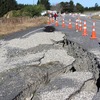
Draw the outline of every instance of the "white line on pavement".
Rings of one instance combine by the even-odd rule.
[[[45,28],[40,28],[38,29],[37,29],[28,33],[21,37],[23,37],[23,38],[33,33],[34,32],[36,32]],[[52,25],[56,23],[51,23],[53,24],[49,24]],[[59,22],[61,21],[60,19]],[[46,26],[48,26],[47,24]]]
[[[40,28],[38,29],[37,29],[28,33],[21,37],[23,37],[23,38],[33,33],[34,32],[36,32],[45,28]]]

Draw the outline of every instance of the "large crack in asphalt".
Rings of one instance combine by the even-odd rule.
[[[92,79],[89,79],[83,82],[82,86],[76,91],[71,94],[66,100],[72,100],[73,96],[74,97],[82,91],[82,89],[87,82],[93,80],[94,80],[94,78],[90,78]]]
[[[87,82],[91,80],[96,80],[96,76],[94,75],[95,78],[91,78],[91,79],[85,81],[80,88],[69,96],[66,100],[71,100],[72,97],[76,95],[82,91],[82,89]],[[64,47],[66,43],[63,42],[66,40],[63,41],[58,42],[54,42],[58,44],[61,43],[65,43],[63,45],[62,47]],[[83,49],[84,53],[85,52],[87,51]],[[96,57],[95,60],[97,60]],[[88,70],[87,68],[86,70]],[[70,43],[71,43],[71,42],[70,41]],[[68,43],[67,42],[67,44],[68,44]],[[80,47],[79,48],[80,50]],[[32,96],[32,98],[33,98],[33,97]]]
[[[66,45],[70,47],[68,49],[67,47],[68,53],[69,55],[73,56],[76,60],[75,64],[74,62],[75,65],[74,66],[77,71],[81,71],[84,70],[82,71],[86,70],[89,71],[93,73],[94,79],[93,80],[95,81],[95,85],[99,84],[100,82],[100,81],[96,81],[99,80],[100,76],[99,77],[100,71],[99,72],[100,68],[100,61],[98,57],[94,54],[89,52],[86,50],[81,46],[79,46],[81,45],[70,40],[68,40],[65,36],[66,40]],[[68,100],[72,100],[70,99],[75,95],[80,92],[85,83],[83,85],[79,90],[74,93],[75,94],[70,95]],[[96,97],[95,95],[95,98],[92,100],[95,100]],[[100,88],[100,87],[97,86],[97,88]],[[98,99],[97,99],[96,100],[100,100]],[[82,63],[83,61],[83,65]],[[84,68],[85,66],[85,70]],[[96,95],[98,95],[97,93]]]
[[[66,35],[62,41],[56,41],[52,40],[53,42],[54,43],[50,46],[53,46],[57,44],[58,45],[60,44],[62,48],[64,48],[70,56],[74,57],[75,59],[75,61],[67,66],[65,66],[59,62],[51,62],[46,64],[42,64],[42,61],[46,56],[47,51],[50,49],[50,47],[48,47],[48,50],[45,50],[45,51],[42,57],[36,60],[36,63],[38,60],[39,64],[37,64],[37,68],[38,67],[42,68],[41,72],[39,73],[43,73],[39,75],[42,76],[38,78],[38,80],[27,85],[29,86],[25,88],[27,89],[24,89],[18,92],[20,93],[14,97],[13,96],[13,100],[21,100],[23,98],[27,98],[28,91],[29,93],[30,94],[28,99],[30,100],[34,100],[34,96],[36,92],[36,91],[41,85],[45,86],[45,84],[48,84],[51,79],[56,76],[62,73],[66,73],[71,71],[73,67],[76,71],[88,71],[93,73],[93,78],[90,79],[85,81],[79,89],[71,94],[67,99],[68,100],[72,100],[70,99],[76,96],[74,95],[76,95],[82,91],[82,89],[87,82],[91,80],[94,80],[96,82],[99,77],[100,62],[99,62],[97,57],[93,54],[84,49],[80,44],[79,44],[67,39]],[[28,67],[27,70],[28,69],[30,68],[29,65],[25,65]],[[44,71],[47,69],[49,69],[48,71]],[[52,69],[53,67],[55,68],[52,71]],[[30,65],[31,66],[31,67],[34,66],[34,65]],[[21,70],[23,70],[23,67],[22,69],[18,68]],[[46,69],[43,68],[45,66]],[[39,50],[42,51],[42,50],[43,49]],[[32,50],[30,51],[29,49],[30,53]],[[21,54],[24,55],[24,54],[25,53]],[[9,57],[11,56],[9,55],[8,55]],[[48,68],[51,67],[51,69]],[[58,66],[56,67],[53,66],[56,66]],[[21,52],[23,52],[22,50]],[[16,55],[18,55],[17,53]],[[62,67],[63,65],[63,69]],[[34,68],[36,68],[35,66]],[[59,67],[58,68],[58,69],[56,68]],[[5,77],[7,77],[6,75]]]
[[[88,59],[87,60],[89,59],[89,60],[91,60],[91,57],[89,57],[89,56],[92,56],[92,60],[91,63],[93,64],[90,66],[90,64],[88,63],[87,64],[89,64],[88,67],[86,69],[81,69],[81,68],[80,69],[78,69],[78,71],[80,70],[80,71],[83,70],[83,71],[86,70],[89,71],[93,73],[94,78],[92,78],[84,82],[83,85],[80,88],[79,90],[76,91],[69,96],[69,98],[67,98],[67,100],[71,100],[72,97],[79,93],[79,92],[82,91],[82,88],[84,87],[84,84],[86,84],[88,81],[90,81],[90,80],[95,80],[96,81],[98,79],[98,75],[95,75],[99,73],[99,63],[97,59],[94,54],[91,54],[91,53],[87,52],[87,50],[83,49],[79,44],[76,44],[78,47],[76,48],[81,49],[83,51],[83,53],[86,53],[85,56],[86,56],[86,54],[88,54],[89,53]],[[71,45],[72,49],[74,44],[75,45],[75,43],[73,43],[70,41],[67,40],[67,42],[65,42],[66,40],[63,40],[63,41],[56,42],[54,41],[56,44],[62,43],[63,44],[62,47],[67,46],[64,44]],[[71,52],[68,52],[69,54],[70,55],[73,56],[73,54],[76,59],[78,59],[77,55],[78,56],[78,54],[77,54],[78,52],[77,53],[75,52],[73,53],[73,52],[72,53]],[[77,66],[80,67],[81,66],[82,68],[83,66],[81,66],[81,63],[80,66]],[[71,50],[75,50],[75,48]],[[82,58],[82,57],[79,57],[79,58]],[[83,61],[84,61],[84,58],[83,58]],[[95,67],[95,70],[93,69]],[[96,73],[96,70],[98,73]],[[78,62],[76,62],[74,64]],[[91,69],[91,67],[93,68]],[[79,61],[77,60],[77,61]],[[73,68],[75,68],[73,67]],[[87,52],[87,53],[86,52]],[[76,53],[76,54],[75,54]],[[84,55],[84,54],[83,54]],[[77,69],[77,68],[76,69]]]

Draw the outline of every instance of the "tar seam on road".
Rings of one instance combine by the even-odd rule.
[[[23,38],[33,33],[34,32],[36,32],[45,28],[42,28],[44,27],[37,29],[28,33],[21,37],[23,37]]]

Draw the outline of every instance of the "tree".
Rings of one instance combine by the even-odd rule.
[[[40,16],[42,11],[45,10],[44,6],[43,5],[27,5],[27,6],[25,6],[23,9],[21,9],[21,15],[20,16],[29,16],[29,17],[33,17],[33,16]],[[19,15],[18,16],[19,16]]]
[[[98,7],[98,5],[99,4],[95,3],[95,7]]]
[[[68,12],[69,13],[74,12],[78,11],[76,12],[81,12],[81,14],[84,10],[84,7],[79,3],[75,4],[77,5],[75,6],[73,1],[71,0],[69,1],[71,2],[60,2],[61,9],[61,13]]]
[[[66,9],[65,4],[66,6],[65,2],[62,2],[60,3],[61,7],[61,13],[65,12],[65,7]]]
[[[79,12],[83,13],[84,11],[84,7],[79,3],[77,3],[76,6],[76,10]]]
[[[61,2],[62,10],[62,12],[73,12],[74,10],[74,2],[71,0],[69,1],[71,2]]]
[[[99,7],[97,3],[95,3],[95,5],[94,10],[98,10]]]
[[[84,10],[88,11],[90,9],[87,7],[85,7]]]
[[[20,10],[26,6],[28,6],[23,4],[18,4],[17,6],[17,10]]]
[[[37,5],[40,4],[40,0],[38,0],[37,3]]]
[[[74,10],[74,2],[71,0],[70,0],[69,5],[68,13],[69,12],[73,12]]]
[[[57,12],[61,12],[62,8],[60,2],[59,4],[53,5],[51,6],[51,10],[56,10]]]
[[[16,0],[0,0],[0,17],[1,17],[8,12],[12,10],[16,10],[17,8],[17,4]]]
[[[50,4],[49,0],[45,0],[45,5],[44,5],[48,11],[49,9],[50,11]]]
[[[44,6],[48,11],[50,8],[50,4],[49,0],[38,0],[37,5],[40,4],[44,5]]]
[[[68,12],[69,12],[69,7],[70,9],[69,4],[68,2],[62,2],[60,3],[61,5],[61,10],[62,8],[61,13]]]

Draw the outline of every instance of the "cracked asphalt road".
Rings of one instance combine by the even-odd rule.
[[[85,17],[79,17],[82,19],[82,23],[85,19],[87,22],[88,36],[84,37],[83,37],[81,32],[75,32],[75,21],[77,17],[73,17],[69,15],[64,16],[66,25],[68,25],[68,22],[69,18],[72,19],[73,30],[69,30],[66,26],[66,28],[61,28],[62,20],[60,17],[58,18],[59,24],[61,26],[55,27],[57,32],[51,33],[48,34],[50,35],[47,40],[47,33],[44,32],[43,31],[43,26],[28,29],[28,30],[17,32],[5,37],[3,37],[3,40],[0,40],[0,44],[1,50],[0,48],[1,55],[0,55],[2,59],[0,61],[1,66],[3,66],[1,69],[2,72],[4,68],[9,71],[2,74],[0,76],[2,80],[0,82],[1,85],[0,90],[4,90],[2,91],[0,91],[0,98],[5,100],[9,100],[13,98],[28,85],[35,81],[35,80],[40,78],[39,75],[41,76],[45,76],[41,73],[45,73],[45,70],[48,69],[48,72],[46,72],[46,73],[54,71],[58,70],[60,65],[60,69],[61,69],[63,65],[64,69],[66,66],[64,65],[69,64],[67,59],[69,59],[69,60],[71,63],[72,64],[75,59],[72,57],[68,55],[67,55],[67,51],[64,50],[62,44],[56,44],[56,42],[63,41],[64,39],[64,34],[66,34],[67,38],[72,41],[76,42],[81,45],[88,51],[94,53],[100,60],[100,47],[98,43],[99,41],[100,43],[100,35],[99,30],[100,30],[98,26],[100,25],[99,21],[96,21],[96,25],[97,39],[95,40],[91,40],[90,38],[92,30],[92,19],[89,19]],[[30,68],[29,66],[37,66],[41,64],[39,63],[43,63],[43,65],[41,66],[43,69],[35,69],[36,67],[32,68],[34,67]],[[44,38],[42,40],[38,38],[36,35],[40,35],[40,38],[42,37]],[[53,62],[58,64],[59,65],[51,64],[53,58]],[[33,73],[37,74],[37,71],[40,73],[36,76],[35,77]],[[10,71],[6,68],[9,67],[13,70]],[[20,69],[12,69],[16,67],[13,66],[16,66]],[[46,37],[45,39],[43,36],[44,34],[45,33]],[[67,58],[63,57],[66,55],[69,57]],[[25,42],[24,40],[27,40],[29,37],[29,40]],[[34,45],[33,41],[34,43],[35,41],[37,45]],[[46,65],[45,65],[48,61],[50,63]],[[51,56],[51,54],[53,51],[53,56]],[[22,89],[20,88],[16,88],[18,87],[22,87]],[[46,67],[46,69],[45,69],[42,67]],[[54,69],[53,67],[56,67],[55,70]],[[41,40],[40,43],[38,40]],[[62,59],[66,59],[67,60],[62,60]],[[47,67],[50,66],[50,69]],[[5,95],[5,94],[7,94],[6,98]],[[19,68],[21,65],[21,69]],[[83,95],[85,92],[81,94]],[[53,26],[55,25],[53,24],[52,24]],[[6,60],[7,64],[5,62]],[[4,84],[1,83],[4,82]],[[42,35],[40,34],[43,33]],[[34,38],[35,35],[36,37]],[[44,43],[42,42],[45,41]],[[29,67],[24,67],[27,66]],[[14,91],[14,96],[13,94]],[[10,83],[9,81],[10,79]]]

